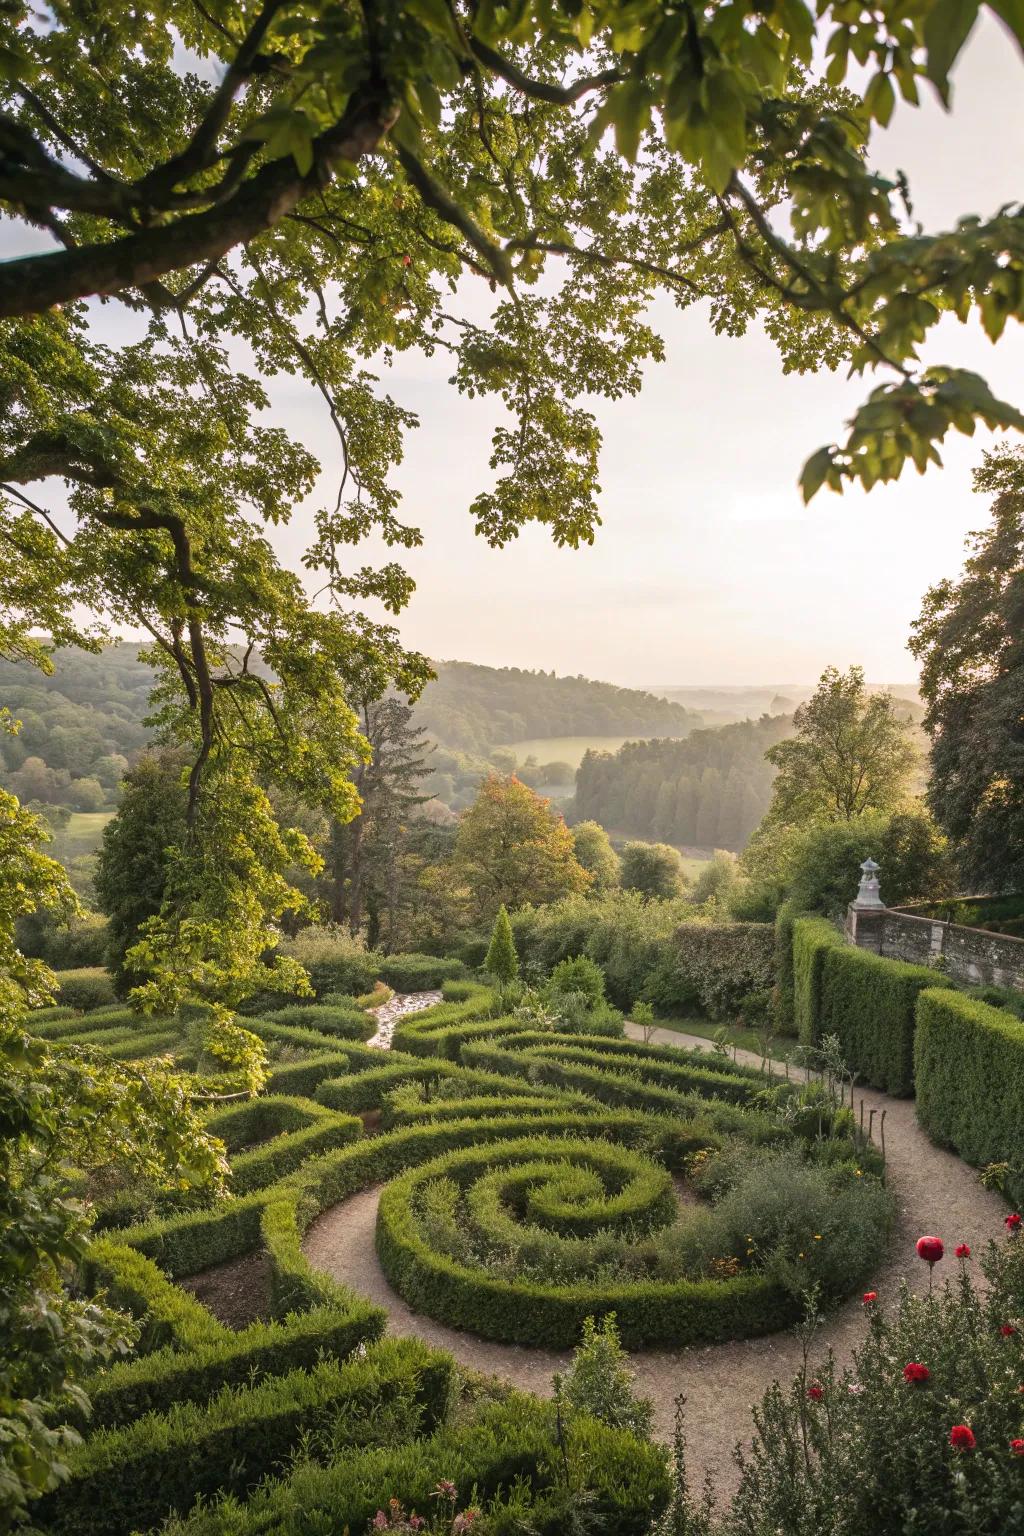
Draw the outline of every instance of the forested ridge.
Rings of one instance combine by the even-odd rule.
[[[145,725],[154,671],[139,659],[140,645],[128,642],[91,653],[63,647],[54,654],[55,671],[50,677],[22,663],[0,660],[0,699],[23,724],[20,733],[0,739],[3,778],[28,800],[86,810],[113,800],[121,771],[153,738]],[[701,721],[699,714],[644,692],[582,678],[512,667],[499,669],[469,663],[442,662],[415,709],[415,720],[444,751],[431,766],[446,786],[452,752],[485,757],[493,747],[523,738],[570,735],[683,735]],[[474,786],[487,765],[466,765]],[[82,789],[83,778],[95,783]]]
[[[700,714],[652,694],[578,676],[558,677],[555,673],[514,667],[496,668],[466,662],[448,661],[435,664],[438,677],[426,687],[417,709],[417,719],[433,738],[445,745],[471,752],[485,752],[492,746],[538,737],[580,735],[597,735],[682,736],[701,723]]]
[[[580,819],[592,819],[616,831],[676,844],[707,848],[742,849],[769,806],[774,770],[763,757],[768,748],[792,732],[792,717],[784,715],[693,732],[684,740],[662,739],[627,743],[615,753],[587,751],[576,776],[575,815]]]

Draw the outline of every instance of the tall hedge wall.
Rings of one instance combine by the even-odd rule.
[[[1016,1204],[1024,1203],[1024,1023],[1007,1012],[950,989],[923,990],[918,999],[914,1054],[918,1122],[935,1141],[951,1148],[972,1165],[1009,1164],[1005,1190]]]
[[[794,1011],[801,1041],[811,1046],[829,1034],[838,1037],[844,1060],[862,1081],[897,1097],[914,1093],[914,1040],[917,997],[926,989],[952,985],[927,968],[885,958],[847,943],[827,920],[815,917],[800,917],[793,922],[793,979]]]

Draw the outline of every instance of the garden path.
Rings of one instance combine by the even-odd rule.
[[[638,1390],[654,1402],[656,1434],[671,1437],[676,1395],[685,1394],[690,1475],[699,1483],[708,1470],[719,1494],[727,1494],[736,1483],[732,1448],[751,1433],[750,1410],[773,1379],[788,1380],[801,1366],[801,1343],[793,1333],[784,1333],[757,1339],[679,1349],[641,1351],[632,1357]],[[913,1247],[923,1232],[941,1235],[951,1256],[953,1245],[965,1240],[978,1252],[988,1239],[1000,1235],[1006,1208],[999,1196],[982,1188],[975,1173],[952,1154],[934,1146],[917,1125],[913,1103],[866,1090],[858,1093],[866,1109],[886,1110],[888,1180],[897,1202],[897,1223],[888,1253],[868,1283],[883,1303],[894,1297],[902,1280],[916,1289],[927,1277]],[[377,1260],[374,1240],[379,1188],[366,1190],[325,1212],[308,1231],[303,1247],[312,1263],[388,1309],[392,1334],[415,1336],[447,1350],[468,1367],[540,1394],[550,1393],[552,1374],[567,1365],[567,1355],[487,1342],[449,1328],[413,1312],[390,1287]],[[815,1356],[830,1346],[843,1362],[863,1335],[863,1307],[859,1294],[836,1311],[822,1327]],[[708,1040],[658,1028],[651,1037],[655,1043],[710,1049]],[[954,1269],[952,1257],[938,1266],[936,1280]],[[759,1057],[740,1051],[737,1058],[759,1066]],[[638,1026],[626,1025],[631,1037],[641,1038]]]

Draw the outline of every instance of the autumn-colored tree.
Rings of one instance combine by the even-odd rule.
[[[490,774],[482,784],[475,803],[462,815],[456,841],[454,864],[471,892],[474,918],[490,922],[503,904],[511,909],[528,903],[543,904],[586,889],[590,878],[575,856],[572,836],[562,817],[552,809],[551,804],[513,775]]]

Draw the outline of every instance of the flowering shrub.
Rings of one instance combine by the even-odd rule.
[[[988,1287],[976,1286],[969,1245],[958,1244],[956,1274],[924,1295],[865,1296],[866,1337],[848,1369],[840,1369],[832,1357],[812,1364],[813,1329],[805,1334],[805,1364],[788,1389],[774,1383],[756,1412],[753,1444],[737,1452],[741,1483],[728,1508],[714,1516],[694,1500],[676,1527],[690,1536],[874,1536],[902,1536],[911,1531],[934,1536],[976,1536],[1024,1531],[1024,1238],[1011,1223],[1004,1241],[990,1244],[980,1263]]]
[[[455,1484],[446,1478],[437,1483],[432,1497],[436,1502],[436,1508],[428,1515],[421,1515],[413,1511],[407,1512],[400,1500],[394,1497],[389,1499],[387,1509],[379,1509],[369,1525],[369,1533],[387,1532],[397,1536],[465,1536],[479,1516],[479,1511],[471,1506],[457,1513],[458,1491]]]

